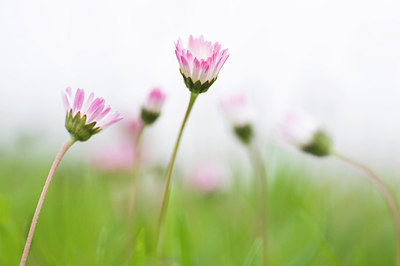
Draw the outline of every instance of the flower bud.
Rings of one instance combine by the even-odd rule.
[[[251,124],[246,124],[248,125],[239,126],[235,126],[234,128],[234,132],[241,142],[245,144],[250,144],[253,138],[254,134],[253,128]]]
[[[146,100],[146,101],[142,107],[141,112],[141,118],[143,122],[147,125],[154,123],[159,116],[161,112],[161,109],[164,103],[166,96],[160,89],[156,88],[151,91]]]
[[[317,156],[327,156],[331,154],[332,150],[332,139],[311,116],[299,111],[290,111],[286,116],[280,126],[280,130],[282,135],[285,140],[305,152]]]
[[[252,140],[254,135],[253,127],[254,115],[254,109],[251,108],[247,102],[247,100],[244,95],[235,95],[222,101],[221,106],[227,118],[231,124],[233,128],[235,134],[239,139],[239,140],[245,144],[249,144]]]

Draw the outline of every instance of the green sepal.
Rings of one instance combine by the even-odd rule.
[[[206,81],[205,83],[201,83],[199,80],[194,83],[190,77],[186,77],[180,70],[181,75],[182,74],[184,81],[185,84],[189,90],[193,93],[199,94],[202,93],[207,92],[207,91],[212,84],[216,81],[217,77],[213,79],[210,81]]]
[[[312,140],[309,144],[302,147],[302,151],[321,157],[330,155],[332,151],[331,152],[332,144],[332,140],[330,136],[324,132],[322,131],[317,131],[314,135]]]
[[[149,125],[154,123],[160,115],[160,113],[158,113],[152,112],[144,108],[142,108],[141,111],[141,120],[142,120],[144,124]]]
[[[251,124],[245,124],[247,125],[236,126],[234,127],[234,131],[236,135],[242,143],[247,144],[248,144],[252,141],[254,134],[253,128]]]
[[[85,116],[81,117],[81,113],[79,112],[74,116],[73,117],[72,110],[70,110],[66,115],[65,126],[67,130],[75,141],[86,141],[92,136],[100,132],[102,128],[98,127],[95,127],[96,123],[97,122],[93,122],[89,124],[86,124],[87,118],[86,114]]]

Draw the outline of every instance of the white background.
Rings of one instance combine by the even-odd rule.
[[[400,164],[400,2],[396,0],[337,0],[333,1],[311,0],[239,1],[235,0],[177,1],[86,1],[0,0],[0,142],[9,143],[20,133],[37,135],[38,139],[55,147],[59,146],[67,135],[63,127],[64,113],[60,92],[67,86],[84,88],[106,98],[108,102],[128,116],[136,111],[151,87],[158,86],[167,91],[168,97],[160,122],[148,130],[146,136],[161,159],[170,153],[190,94],[182,82],[174,52],[174,42],[180,37],[186,41],[189,35],[204,35],[206,39],[220,42],[223,47],[229,48],[230,57],[221,71],[217,81],[208,92],[198,98],[182,144],[181,157],[208,156],[229,147],[237,147],[217,104],[224,97],[236,92],[244,92],[254,104],[258,114],[258,136],[262,145],[271,140],[276,124],[287,109],[293,106],[307,110],[325,124],[334,137],[337,148],[365,160]],[[117,125],[97,136],[86,147],[100,146],[118,133]]]

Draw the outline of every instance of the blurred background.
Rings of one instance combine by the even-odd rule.
[[[393,0],[372,0],[240,1],[236,0],[172,1],[29,1],[0,1],[0,70],[2,74],[0,80],[1,144],[13,145],[20,135],[36,135],[35,141],[55,149],[65,137],[63,108],[60,93],[67,86],[93,91],[104,98],[126,116],[136,113],[146,94],[152,87],[158,86],[167,92],[168,98],[161,119],[149,133],[155,136],[152,140],[160,159],[169,155],[190,94],[182,82],[174,52],[174,42],[180,37],[185,43],[190,34],[196,36],[203,34],[206,39],[219,42],[228,49],[231,55],[221,72],[218,80],[207,94],[201,95],[187,129],[180,154],[184,155],[217,153],[232,147],[230,140],[226,141],[226,125],[219,111],[219,103],[222,98],[238,92],[244,92],[254,104],[260,119],[257,124],[259,137],[264,141],[270,140],[278,122],[289,108],[302,108],[318,118],[334,136],[337,148],[374,163],[388,163],[400,166],[400,126],[398,122],[400,91],[400,2]],[[89,149],[110,139],[118,129],[114,127],[79,149]],[[162,130],[162,137],[156,134]]]
[[[165,171],[189,98],[189,92],[182,80],[174,51],[174,42],[180,37],[185,44],[190,34],[218,43],[229,50],[230,56],[210,90],[198,98],[186,128],[178,155],[163,247],[164,255],[171,265],[253,265],[260,252],[260,242],[254,232],[257,209],[253,184],[254,174],[246,149],[237,141],[220,109],[221,100],[233,94],[244,93],[256,111],[256,141],[263,156],[268,178],[269,250],[269,265],[394,265],[393,230],[389,213],[381,197],[362,174],[333,158],[322,159],[306,155],[283,143],[277,133],[277,126],[289,109],[303,109],[320,121],[332,136],[337,150],[371,166],[390,187],[399,203],[400,151],[400,2],[395,0],[295,0],[265,1],[214,0],[194,1],[180,0],[92,1],[86,0],[56,1],[0,0],[0,266],[18,264],[32,215],[51,162],[57,150],[69,135],[64,127],[65,113],[60,94],[68,86],[94,92],[126,117],[124,121],[112,126],[86,143],[77,143],[68,153],[57,172],[39,221],[29,261],[30,265],[148,265],[154,252],[154,235]],[[160,119],[144,132],[134,224],[126,220],[126,208],[131,186],[133,153],[125,141],[131,141],[132,119],[136,118],[148,92],[155,87],[160,87],[168,94]]]

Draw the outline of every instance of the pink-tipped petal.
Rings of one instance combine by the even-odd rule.
[[[71,108],[68,98],[67,93],[62,93],[62,97],[64,106],[66,111],[68,112]]]
[[[101,126],[103,128],[105,128],[123,119],[118,112],[116,112],[110,115],[106,118]]]
[[[181,71],[187,78],[190,77],[194,83],[198,81],[202,83],[216,79],[220,70],[229,56],[227,53],[227,49],[221,51],[221,45],[217,42],[213,44],[209,41],[205,41],[202,35],[198,38],[194,38],[191,34],[188,41],[188,48],[186,51],[180,39],[175,44],[175,51]]]
[[[99,115],[100,115],[104,108],[104,104],[103,102],[105,101],[102,101],[93,112],[88,119],[88,123],[90,123],[96,120],[99,120],[97,119]]]
[[[106,115],[110,112],[111,108],[109,105],[107,108],[106,107],[102,113],[98,115],[96,119],[99,120],[103,119]]]
[[[80,112],[81,117],[86,116],[87,118],[85,123],[88,124],[95,122],[96,124],[96,128],[105,128],[102,126],[108,126],[121,120],[122,118],[119,113],[115,112],[110,116],[111,107],[109,106],[105,108],[105,102],[103,98],[95,98],[95,96],[92,92],[85,101],[85,93],[83,89],[79,89],[75,92],[75,96],[73,99],[73,94],[71,88],[67,88],[62,95],[64,106],[67,112],[72,109],[73,113],[73,116],[66,119],[73,119],[78,112]],[[79,135],[78,130],[74,136],[71,132],[73,132],[78,129],[74,127],[79,126],[76,122],[71,122],[67,128],[72,135],[79,140],[83,141],[88,140]]]
[[[84,103],[82,109],[82,113],[86,113],[88,110],[94,99],[94,93],[92,92],[89,96],[87,100]]]
[[[81,110],[84,100],[84,91],[80,89],[78,89],[75,95],[74,105],[73,106],[73,110],[74,114]]]
[[[72,89],[69,87],[67,87],[66,90],[67,95],[68,95],[71,99],[73,94],[72,93]]]
[[[96,98],[92,103],[86,113],[88,117],[92,117],[92,114],[97,110],[100,105],[104,104],[104,99],[100,98]]]
[[[166,94],[158,88],[156,88],[152,90],[148,96],[143,106],[143,108],[152,113],[160,113],[163,105],[166,98]]]

